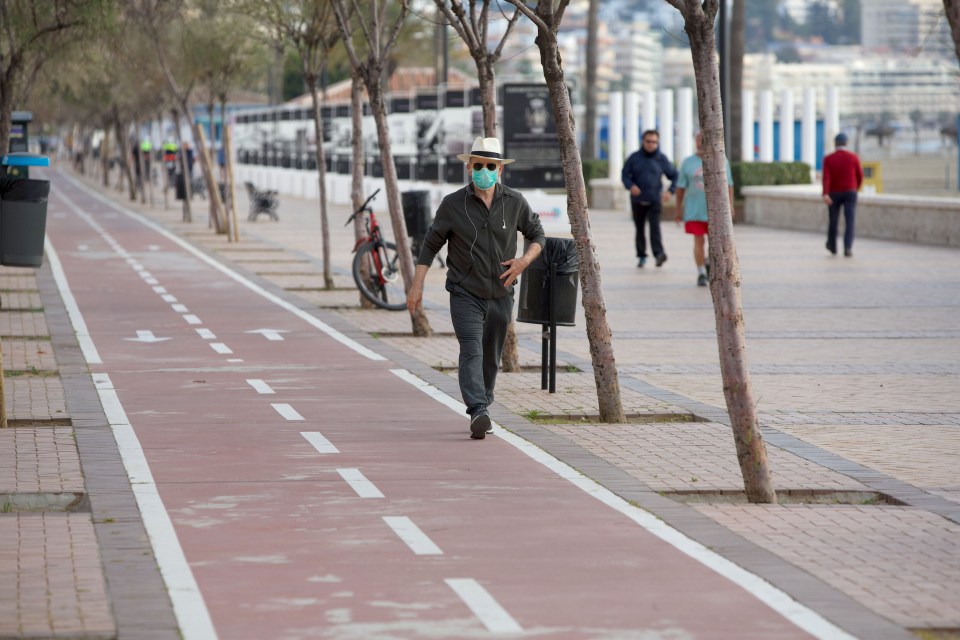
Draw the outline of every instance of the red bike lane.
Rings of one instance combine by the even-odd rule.
[[[91,372],[109,379],[137,441],[217,635],[222,638],[377,638],[527,636],[558,638],[800,638],[812,637],[741,587],[570,483],[499,437],[470,441],[465,419],[389,371],[397,365],[365,356],[271,301],[161,233],[64,179],[56,181],[50,205],[67,214],[50,222],[47,231],[102,364],[91,364]],[[177,613],[186,637],[210,637],[191,625],[182,607]]]

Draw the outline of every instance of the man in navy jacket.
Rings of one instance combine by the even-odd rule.
[[[668,258],[663,248],[660,228],[661,202],[669,200],[670,194],[675,192],[678,173],[672,162],[659,150],[659,133],[655,130],[648,130],[643,133],[641,149],[631,154],[625,161],[621,176],[624,187],[630,191],[632,212],[636,228],[636,253],[638,260],[638,267],[643,267],[646,261],[645,221],[649,221],[651,250],[656,261],[656,266],[660,267]],[[666,176],[671,182],[668,192],[664,192],[662,186],[662,176]]]

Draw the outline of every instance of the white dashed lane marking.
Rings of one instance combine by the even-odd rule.
[[[301,435],[316,449],[318,453],[325,454],[333,454],[340,453],[338,449],[328,440],[323,435],[318,432],[301,432]]]
[[[234,352],[228,346],[223,343],[210,343],[210,347],[219,354],[231,354]]]
[[[383,498],[384,496],[376,486],[371,482],[356,468],[351,468],[347,469],[336,469],[340,475],[354,490],[360,498]]]
[[[187,314],[182,316],[187,323],[193,325],[202,323],[200,319],[195,315],[191,314]]]
[[[206,340],[211,340],[216,338],[215,334],[210,330],[206,328],[197,328],[196,331],[200,337]]]
[[[524,630],[510,615],[476,580],[467,578],[465,579],[445,579],[446,584],[454,591],[491,633],[519,633]]]
[[[282,403],[275,403],[270,405],[285,419],[291,421],[303,421],[304,417],[297,412],[290,404]]]
[[[246,382],[256,390],[260,394],[273,394],[276,392],[266,383],[260,379],[247,379]]]
[[[404,543],[417,555],[443,555],[442,550],[407,517],[384,516],[383,519]]]

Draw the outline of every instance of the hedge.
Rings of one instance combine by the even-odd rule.
[[[736,162],[730,164],[735,186],[735,199],[741,199],[740,188],[744,186],[757,186],[807,184],[811,184],[810,166],[802,162]]]

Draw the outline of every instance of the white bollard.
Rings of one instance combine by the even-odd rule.
[[[608,139],[608,176],[613,181],[620,181],[624,157],[623,150],[623,92],[611,92],[609,100]]]
[[[635,92],[627,92],[624,94],[625,126],[625,138],[624,157],[628,156],[640,148],[639,99],[639,95]]]
[[[779,146],[779,160],[783,162],[793,162],[795,158],[794,134],[795,120],[793,94],[791,89],[784,89],[781,94],[780,113]]]
[[[762,162],[772,162],[774,159],[773,146],[773,122],[774,118],[773,99],[772,91],[768,90],[760,91],[759,110],[759,119],[760,123],[759,130],[759,144],[760,148],[759,159]]]
[[[826,90],[826,94],[824,124],[824,144],[825,154],[827,149],[832,148],[835,136],[840,132],[839,123],[839,100],[837,87],[833,86],[829,86]]]
[[[694,149],[693,132],[693,90],[688,87],[678,89],[677,126],[676,156],[670,158],[677,166],[687,157],[693,154]]]
[[[811,172],[815,174],[816,170],[816,89],[808,86],[804,91],[803,115],[801,131],[801,160],[806,163],[811,167]]]
[[[660,124],[659,128],[660,138],[660,147],[668,157],[675,157],[674,138],[674,103],[672,90],[666,89],[659,92],[659,105],[658,109],[660,118]]]
[[[642,127],[644,130],[657,129],[658,127],[657,121],[656,96],[656,92],[651,90],[644,92],[642,111]]]
[[[742,161],[747,162],[751,162],[755,160],[754,149],[754,92],[751,90],[743,90],[742,95],[741,134],[741,145]]]

